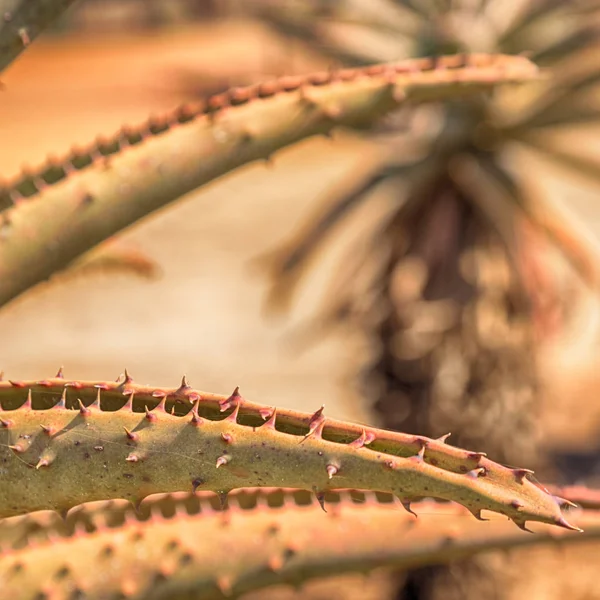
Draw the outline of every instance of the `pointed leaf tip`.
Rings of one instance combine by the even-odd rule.
[[[578,532],[583,533],[583,529],[580,528],[569,523],[564,517],[565,516],[562,516],[556,519],[556,525],[565,529]]]

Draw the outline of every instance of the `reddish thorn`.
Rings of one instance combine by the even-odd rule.
[[[51,381],[47,380],[41,380],[37,382],[36,381],[36,385],[40,387],[50,387],[53,385]]]
[[[124,426],[123,428],[125,432],[128,439],[132,441],[137,441],[139,440],[139,436],[138,434],[133,432],[126,427]]]
[[[485,453],[481,452],[468,452],[467,454],[467,458],[478,461],[487,456]]]
[[[12,450],[17,453],[21,453],[25,452],[25,449],[20,444],[16,444],[14,445],[9,445],[8,447]]]
[[[52,435],[53,434],[55,430],[52,426],[40,425],[41,429],[48,435]]]
[[[124,369],[124,380],[122,384],[123,385],[125,385],[130,383],[134,380],[133,379],[130,374],[129,374],[127,369]]]
[[[64,387],[62,392],[60,400],[53,407],[53,408],[57,409],[62,409],[66,408],[66,387]]]
[[[55,376],[56,379],[64,379],[63,366],[61,366],[58,370]]]
[[[157,398],[165,398],[167,394],[163,391],[159,390],[156,390],[152,392],[152,397]]]
[[[358,449],[362,448],[365,444],[367,438],[366,437],[366,433],[365,429],[363,429],[361,435],[356,439],[348,444],[348,446],[354,448]]]
[[[534,533],[534,532],[526,527],[526,521],[522,521],[514,519],[511,520],[521,529],[529,533]]]
[[[232,412],[225,420],[237,424],[237,421],[240,409],[242,403],[241,399],[236,405],[233,411]]]
[[[556,524],[557,525],[561,527],[572,531],[583,532],[583,529],[580,528],[570,524],[566,520],[562,515],[561,517],[557,518],[555,522]]]
[[[220,502],[221,510],[225,510],[227,508],[228,500],[228,492],[223,491],[217,493]]]
[[[9,428],[13,426],[13,421],[6,419],[0,419],[0,426],[3,428]]]
[[[239,386],[236,387],[230,396],[226,399],[218,403],[220,407],[220,412],[224,412],[233,406],[235,406],[243,400],[239,392]]]
[[[481,509],[477,509],[471,510],[473,509],[468,509],[475,518],[480,521],[488,521],[491,519],[483,518],[481,515]]]
[[[524,505],[520,500],[516,499],[515,499],[510,502],[510,506],[516,510],[519,510],[521,507],[522,509]]]
[[[325,497],[324,492],[321,492],[316,489],[316,487],[312,487],[316,498],[323,512],[327,513],[327,511],[325,508]]]
[[[138,455],[134,453],[130,453],[126,458],[125,460],[128,462],[139,462],[139,460],[140,460]]]
[[[230,596],[232,589],[232,582],[230,576],[223,575],[218,577],[216,581],[216,585],[223,596]]]
[[[42,467],[48,467],[52,461],[49,458],[45,457],[40,457],[37,464],[36,465],[36,470],[38,470]]]
[[[228,444],[232,443],[233,439],[232,435],[229,433],[221,433],[221,437],[223,441],[227,444]]]
[[[77,401],[79,405],[79,412],[82,417],[87,417],[91,415],[91,410],[83,404],[83,402],[78,397]]]
[[[533,475],[534,473],[535,472],[529,469],[519,468],[517,469],[513,469],[513,472],[518,482],[522,483],[527,477],[527,475]]]
[[[437,438],[437,442],[438,441],[442,443],[446,443],[446,441],[451,435],[451,433],[447,433],[447,434],[441,436]]]
[[[199,417],[197,410],[197,403],[196,403],[191,410],[191,414],[192,416],[191,420],[191,424],[196,427],[201,425],[203,423],[203,419]]]
[[[326,468],[327,473],[330,480],[338,473],[339,469],[335,465],[331,464],[328,464]]]
[[[30,409],[32,408],[32,392],[30,387],[28,390],[27,398],[23,405],[22,404],[21,408]]]
[[[185,395],[185,392],[191,389],[191,386],[188,385],[187,380],[185,375],[184,375],[181,382],[180,387],[175,390],[174,395]]]
[[[199,487],[203,485],[206,482],[200,478],[199,478],[192,480],[192,489],[193,493],[195,493]]]
[[[26,382],[9,380],[10,385],[14,387],[21,388],[25,387],[25,383]]]
[[[270,416],[266,421],[262,427],[263,428],[269,429],[276,430],[276,423],[277,409],[275,408],[274,407]]]
[[[271,571],[276,572],[280,571],[283,567],[284,562],[282,557],[280,556],[275,555],[268,559],[267,565]]]
[[[272,416],[273,410],[273,409],[272,409],[263,408],[259,409],[259,414],[263,420],[267,420]]]
[[[406,499],[398,498],[401,504],[406,511],[410,514],[417,518],[418,518],[418,514],[414,512],[411,507],[411,501]]]
[[[94,401],[90,406],[89,408],[96,408],[101,411],[101,390],[99,387],[97,390],[96,397]]]
[[[485,476],[486,472],[486,468],[476,468],[466,473],[467,476],[476,479],[480,477]]]
[[[580,508],[579,505],[567,499],[558,496],[554,496],[555,499],[558,503],[561,508],[566,507]]]
[[[110,389],[110,387],[109,385],[105,383],[100,383],[102,384],[96,384],[93,386],[99,390],[106,390]]]
[[[217,469],[229,463],[230,459],[231,458],[226,455],[225,455],[218,457],[218,458],[216,462],[216,467]]]
[[[309,427],[315,423],[319,421],[320,421],[323,416],[323,412],[326,405],[322,405],[318,410],[314,412],[310,419],[309,423]]]

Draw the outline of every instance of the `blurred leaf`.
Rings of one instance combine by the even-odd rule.
[[[541,66],[550,63],[555,63],[565,58],[570,58],[577,51],[587,47],[596,42],[600,41],[600,26],[597,24],[593,24],[586,27],[577,29],[569,33],[557,41],[532,53],[530,57],[532,61]]]

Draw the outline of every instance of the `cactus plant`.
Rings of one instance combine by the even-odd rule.
[[[561,530],[581,530],[560,512],[572,502],[533,482],[529,469],[508,467],[488,459],[484,453],[451,446],[445,441],[325,418],[322,407],[311,414],[259,405],[243,398],[237,388],[229,397],[193,390],[184,378],[176,389],[136,385],[127,372],[115,382],[66,380],[60,370],[54,378],[31,381],[0,381],[0,460],[1,464],[0,515],[0,538],[9,547],[0,557],[0,594],[21,598],[192,597],[235,595],[274,583],[387,565],[412,565],[446,560],[494,548],[548,542]],[[208,181],[310,135],[326,133],[336,126],[368,127],[386,113],[407,102],[424,103],[538,77],[537,68],[525,57],[471,54],[345,69],[233,89],[195,107],[186,107],[134,130],[124,128],[114,137],[4,183],[0,188],[0,304],[5,304],[147,214]],[[194,501],[209,502],[203,490],[212,490],[224,509],[228,493],[249,485],[294,487],[314,494],[319,501],[302,507],[285,498],[307,498],[303,491],[277,491],[285,506],[192,516],[177,508]],[[427,510],[456,526],[452,532],[439,527],[441,522],[414,526],[414,516],[397,510],[397,503],[412,513],[411,503],[427,496],[457,502],[480,521],[482,509],[503,514],[525,531],[530,520],[553,526],[532,536],[506,529],[507,522],[463,522],[454,506],[427,504]],[[334,489],[352,487],[378,492],[378,501],[354,506]],[[140,511],[166,505],[176,513],[175,518],[134,518],[125,500],[133,500]],[[599,528],[596,513],[583,511],[574,522],[589,525],[589,532],[563,539],[594,539]],[[182,503],[168,496],[148,499],[149,494],[194,490]],[[222,530],[232,522],[239,537],[231,548]],[[121,513],[125,523],[99,528],[96,518],[110,520]],[[88,509],[79,502],[117,499],[117,503]],[[4,43],[15,31],[0,28],[0,48],[14,47]],[[95,512],[86,534],[80,528],[90,510]],[[32,31],[39,14],[23,12]],[[99,560],[105,560],[106,570],[89,568]],[[302,545],[319,534],[324,543]],[[46,3],[57,11],[68,3]],[[49,509],[67,513],[65,521]],[[21,515],[46,509],[36,516]],[[393,523],[399,535],[390,536]]]
[[[324,516],[316,500],[312,502],[301,493],[282,490],[260,490],[245,497],[244,492],[232,495],[230,508],[224,513],[206,496],[154,498],[141,507],[142,517],[125,507],[111,515],[107,506],[95,508],[87,516],[85,504],[67,517],[67,525],[61,521],[43,531],[46,539],[35,538],[15,549],[11,548],[8,535],[0,564],[0,585],[5,595],[30,600],[45,594],[58,599],[66,598],[76,590],[90,600],[110,597],[153,598],[193,597],[197,599],[237,597],[245,592],[280,583],[298,584],[316,577],[383,566],[405,567],[430,563],[440,563],[479,552],[560,541],[561,545],[595,540],[600,534],[600,517],[596,511],[582,511],[576,522],[586,525],[586,534],[559,535],[545,530],[529,535],[509,527],[505,521],[495,519],[483,525],[464,517],[464,512],[451,505],[425,502],[417,506],[427,514],[419,520],[399,509],[392,497],[359,495],[346,492],[329,494],[330,513]],[[26,527],[33,517],[26,517],[15,529]],[[103,564],[110,565],[110,577],[99,567]]]
[[[595,292],[598,288],[598,251],[585,243],[586,232],[537,188],[529,159],[548,159],[596,184],[600,168],[597,158],[568,143],[560,144],[562,132],[585,124],[598,125],[600,113],[594,96],[600,78],[597,64],[599,4],[585,1],[559,2],[552,0],[427,2],[419,0],[272,2],[257,0],[258,11],[280,32],[306,40],[335,62],[351,66],[396,55],[465,51],[527,52],[538,64],[552,68],[556,77],[527,94],[507,92],[446,105],[442,112],[419,107],[389,123],[379,141],[384,159],[334,190],[328,204],[274,256],[271,307],[286,307],[298,282],[327,240],[350,214],[388,184],[397,206],[357,252],[353,249],[330,288],[320,323],[348,325],[364,333],[374,350],[357,377],[357,388],[382,427],[436,435],[441,426],[452,430],[458,444],[471,447],[483,443],[502,463],[523,460],[552,478],[557,475],[551,460],[540,451],[539,386],[536,359],[540,341],[552,335],[565,321],[575,299],[565,293],[555,268],[539,258],[540,245],[559,251],[560,256]],[[463,581],[482,579],[479,569],[448,569],[436,586],[432,569],[416,575],[410,598],[465,598]],[[474,591],[475,599],[492,592]]]

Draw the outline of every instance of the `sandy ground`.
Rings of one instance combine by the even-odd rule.
[[[176,385],[184,372],[195,387],[225,393],[238,384],[247,397],[267,403],[313,410],[325,402],[329,415],[368,420],[358,407],[345,375],[359,356],[359,348],[337,333],[300,355],[292,351],[286,337],[292,326],[309,316],[336,260],[360,230],[358,223],[332,247],[289,319],[266,319],[262,311],[267,279],[249,268],[249,261],[287,238],[317,206],[330,188],[353,172],[373,150],[368,144],[340,135],[334,141],[312,140],[280,153],[272,166],[252,165],[206,187],[128,230],[122,237],[160,263],[164,275],[154,283],[120,275],[99,275],[41,287],[0,312],[0,368],[11,378],[41,378],[52,374],[62,364],[68,377],[88,379],[116,378],[126,366],[138,381],[167,386]],[[173,34],[103,38],[82,37],[64,41],[39,41],[3,77],[6,88],[0,95],[0,173],[10,177],[24,164],[38,165],[48,153],[64,153],[72,143],[83,144],[99,133],[110,134],[123,123],[138,123],[149,113],[169,109],[185,98],[175,71],[196,69],[206,77],[243,82],[261,72],[275,72],[287,51],[265,39],[260,29],[234,28],[226,31],[213,28]],[[546,353],[546,377],[549,389],[547,417],[549,436],[569,444],[575,434],[586,445],[600,426],[600,403],[596,401],[598,328],[584,315],[581,333],[569,341],[558,340]],[[600,238],[600,212],[595,194],[576,181],[559,184],[550,171],[541,183],[572,208]],[[595,301],[590,301],[589,315],[596,315]]]

